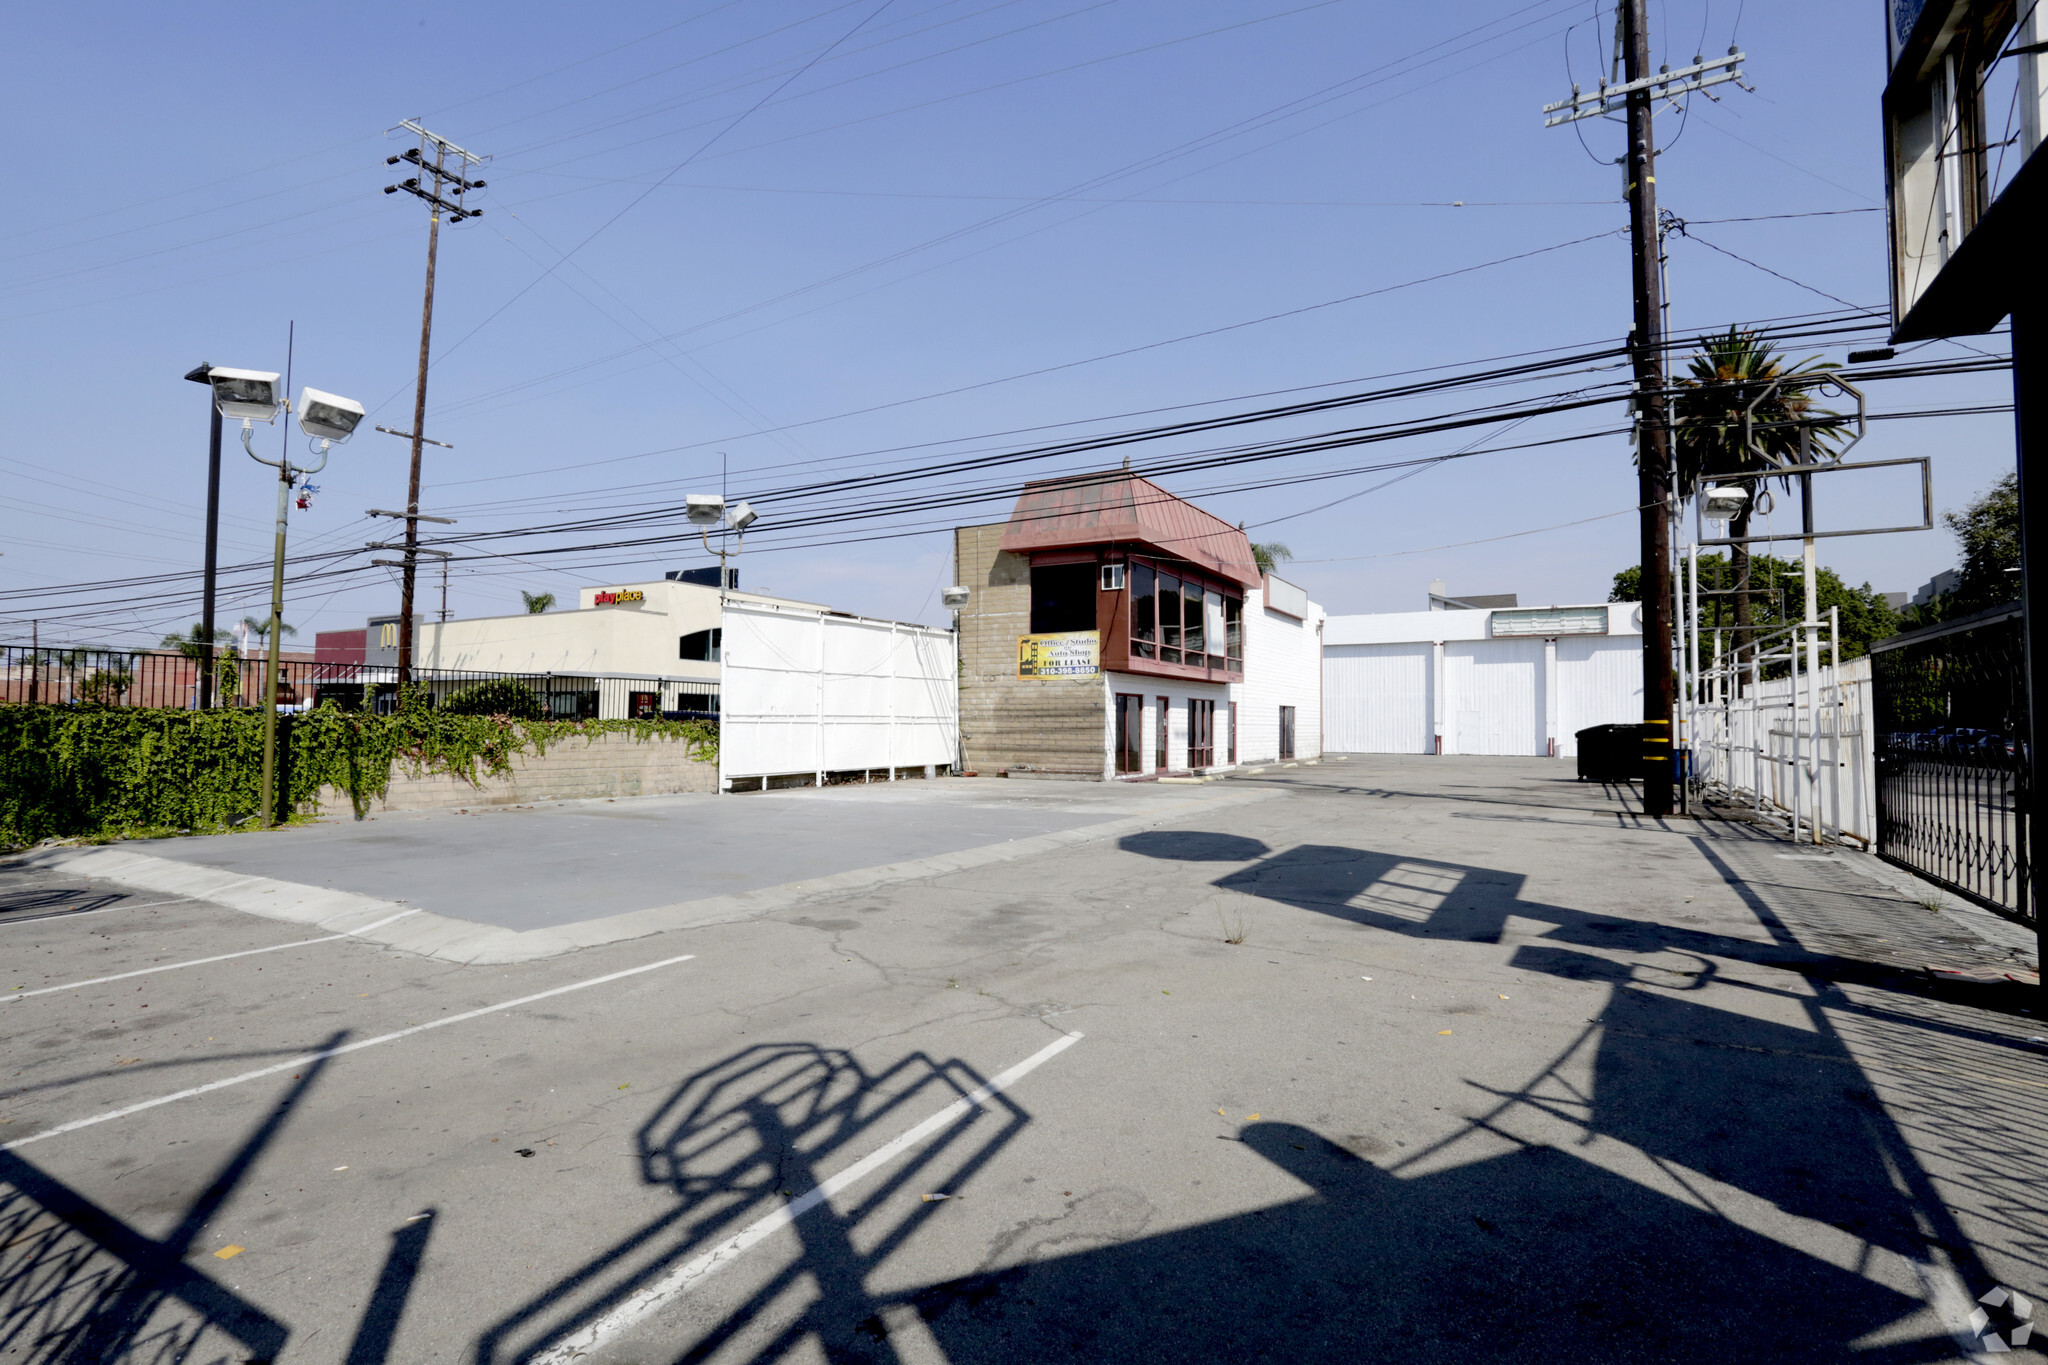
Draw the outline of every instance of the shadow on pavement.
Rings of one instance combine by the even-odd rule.
[[[131,900],[131,893],[115,892],[96,892],[79,888],[45,888],[0,889],[0,925],[46,919],[110,908]],[[18,868],[0,868],[0,877],[21,872]]]
[[[1337,1141],[1304,1127],[1263,1122],[1242,1130],[1241,1141],[1305,1187],[1299,1200],[1190,1228],[947,1281],[904,1297],[950,1362],[1240,1359],[1305,1362],[1399,1359],[1930,1361],[1955,1358],[1956,1341],[1924,1317],[1925,1299],[1860,1274],[1879,1251],[1957,1278],[1973,1297],[1995,1283],[1835,1027],[1846,1012],[1909,1027],[1940,1065],[2012,1043],[1961,1021],[1906,1016],[1848,999],[1834,983],[1862,965],[1806,950],[1768,903],[1748,892],[1767,942],[1523,901],[1518,874],[1349,847],[1307,846],[1265,856],[1214,884],[1342,918],[1371,930],[1450,942],[1500,943],[1510,916],[1552,926],[1544,941],[1517,947],[1511,966],[1609,987],[1596,1019],[1536,1077],[1510,1093],[1474,1085],[1489,1109],[1422,1153],[1400,1155],[1367,1137]],[[1126,850],[1186,861],[1216,860],[1228,835],[1127,838]],[[1714,958],[1791,968],[1816,985],[1726,981]],[[1620,961],[1596,952],[1691,954],[1680,969]],[[1732,883],[1743,882],[1710,847],[1699,850]],[[1992,1152],[1947,1154],[1992,1169]],[[1540,1143],[1514,1133],[1534,1129],[1558,1136]]]
[[[12,1151],[0,1150],[0,1361],[29,1365],[141,1365],[147,1362],[233,1362],[237,1365],[268,1365],[282,1354],[292,1334],[289,1325],[185,1260],[200,1253],[200,1239],[319,1080],[331,1058],[310,1063],[252,1132],[183,1210],[170,1233],[155,1239]],[[397,1321],[412,1274],[396,1278],[388,1266],[357,1339],[388,1352],[389,1334],[377,1324]],[[351,1365],[382,1365],[385,1354],[350,1355]],[[345,1040],[339,1032],[316,1049],[323,1052]]]
[[[344,1365],[387,1365],[398,1327],[424,1259],[426,1246],[431,1236],[436,1209],[428,1209],[415,1216],[391,1235],[392,1243],[370,1301],[363,1314]]]
[[[1500,943],[1509,915],[1553,926],[1547,941],[1518,945],[1511,965],[1606,987],[1596,1017],[1519,1089],[1472,1087],[1482,1111],[1426,1150],[1399,1154],[1375,1140],[1268,1121],[1240,1131],[1245,1149],[1300,1183],[1296,1199],[1205,1223],[882,1293],[877,1272],[934,1210],[916,1191],[956,1189],[1018,1133],[1027,1115],[999,1100],[993,1124],[962,1120],[842,1206],[798,1207],[796,1256],[762,1257],[740,1299],[714,1321],[670,1316],[667,1344],[636,1340],[619,1360],[972,1363],[1242,1360],[1337,1365],[1366,1361],[1849,1361],[1894,1365],[1955,1359],[1958,1345],[1929,1315],[1922,1279],[1952,1278],[1972,1297],[1994,1282],[1836,1027],[1851,1014],[1915,1030],[1930,1054],[2001,1045],[1965,1022],[1910,1016],[1846,998],[1769,903],[1752,905],[1768,934],[1759,941],[1521,901],[1522,878],[1495,870],[1347,848],[1311,847],[1274,854],[1228,835],[1155,832],[1126,840],[1128,850],[1193,862],[1258,859],[1215,883],[1341,917],[1374,931],[1461,942]],[[591,1323],[667,1285],[687,1266],[977,1081],[964,1067],[915,1056],[874,1075],[843,1053],[790,1043],[749,1049],[685,1081],[640,1132],[641,1179],[672,1190],[677,1204],[505,1319],[478,1343],[477,1365],[500,1365],[588,1342]],[[1729,981],[1715,959],[1792,966],[1818,984]],[[1627,962],[1594,950],[1691,953],[1683,968]],[[1052,1222],[1044,1245],[1071,1247]]]
[[[844,1050],[797,1042],[752,1046],[683,1080],[637,1133],[640,1179],[673,1192],[674,1205],[598,1253],[485,1331],[475,1348],[476,1365],[504,1365],[583,1344],[608,1313],[674,1297],[680,1284],[703,1273],[700,1259],[796,1203],[801,1254],[766,1279],[680,1358],[776,1360],[814,1338],[830,1361],[894,1360],[879,1300],[868,1289],[869,1275],[945,1206],[922,1195],[959,1190],[1023,1129],[1029,1115],[999,1091],[840,1198],[805,1205],[803,1198],[827,1178],[986,1083],[964,1063],[913,1053],[883,1071],[871,1072]]]
[[[1850,1343],[1920,1309],[1919,1302],[1549,1146],[1535,1146],[1410,1178],[1375,1166],[1303,1126],[1261,1122],[1242,1131],[1244,1144],[1306,1187],[1300,1199],[1192,1228],[931,1286],[910,1299],[950,1363],[1242,1360],[1337,1365],[1386,1360],[1417,1361],[1931,1361],[1954,1357],[1948,1337],[1859,1352]]]

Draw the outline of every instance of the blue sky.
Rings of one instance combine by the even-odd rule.
[[[426,229],[421,205],[383,192],[403,117],[490,155],[482,220],[444,231],[429,410],[425,509],[459,518],[458,535],[660,507],[724,483],[733,496],[974,451],[1075,433],[1274,400],[1263,395],[1620,338],[1630,317],[1615,125],[1544,130],[1539,106],[1596,77],[1613,23],[1588,0],[1447,7],[1288,0],[691,0],[691,4],[212,7],[201,18],[163,6],[65,6],[16,15],[6,107],[13,193],[0,208],[0,309],[10,337],[0,464],[0,587],[14,589],[188,570],[199,564],[206,395],[180,378],[196,362],[280,370],[295,322],[294,380],[363,399],[385,425],[409,425]],[[1881,6],[1654,0],[1660,61],[1744,48],[1753,85],[1660,120],[1662,201],[1694,226],[1670,251],[1675,330],[1884,303]],[[1429,579],[1533,602],[1598,600],[1634,552],[1634,483],[1625,439],[1614,436],[1449,462],[1372,492],[1388,472],[1252,490],[1248,481],[1452,452],[1475,437],[1455,433],[1168,480],[1170,487],[1296,551],[1292,574],[1335,613],[1420,608]],[[778,533],[802,503],[767,504],[742,560],[743,583],[898,619],[940,621],[952,521],[999,519],[1001,498],[963,509]],[[576,555],[465,560],[450,577],[457,616],[519,611],[519,593],[628,581],[707,561],[692,542]],[[335,452],[313,509],[292,517],[293,551],[349,548],[389,532],[360,514],[403,502],[406,444],[368,431]],[[1937,504],[1957,507],[2011,466],[2009,415],[1875,423],[1860,456],[1934,455]],[[45,639],[143,643],[196,618],[197,580],[97,594],[89,611],[46,608]],[[1851,580],[1908,590],[1955,560],[1952,538],[1942,531],[1825,543],[1822,557]],[[396,585],[377,571],[292,581],[286,615],[307,636],[396,608]],[[223,562],[267,560],[273,487],[230,440],[223,497]],[[1828,490],[1822,525],[1892,524],[1916,512],[1903,480],[1857,475]],[[1885,384],[1871,393],[1874,412],[2010,400],[1998,374]],[[1613,378],[1602,372],[1532,387],[1377,404],[1370,419],[1411,418]],[[1617,411],[1537,418],[1498,443],[1614,428]],[[265,575],[240,575],[221,617],[262,610]],[[571,541],[542,535],[486,545],[516,555]],[[1018,472],[1100,466],[1097,455]]]

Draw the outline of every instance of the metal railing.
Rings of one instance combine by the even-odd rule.
[[[0,704],[32,703],[191,710],[199,708],[202,659],[175,652],[0,646]],[[716,681],[653,675],[532,673],[414,668],[412,681],[430,707],[487,705],[491,694],[477,690],[489,684],[513,682],[532,692],[545,716],[554,719],[686,718],[717,719],[722,705]],[[344,710],[388,714],[399,706],[395,667],[312,660],[301,657],[281,660],[276,685],[277,705],[293,713],[328,704]],[[213,706],[217,709],[254,708],[262,704],[265,661],[223,649],[214,660]]]
[[[1798,624],[1774,628],[1706,628],[1690,622],[1694,663],[1683,675],[1679,711],[1690,792],[1749,808],[1756,818],[1784,821],[1792,838],[1817,842],[1854,834],[1844,778],[1863,736],[1860,716],[1840,678],[1838,613],[1832,610],[1820,626]]]
[[[2016,605],[1885,640],[1871,648],[1878,731],[1878,855],[1978,904],[2030,923],[2036,917],[2027,834],[2029,812],[2027,715],[2022,620]]]

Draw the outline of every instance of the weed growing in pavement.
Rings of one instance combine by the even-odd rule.
[[[1223,941],[1231,945],[1241,945],[1246,941],[1247,927],[1242,902],[1238,901],[1239,907],[1233,916],[1229,901],[1218,901],[1217,909],[1224,936]]]

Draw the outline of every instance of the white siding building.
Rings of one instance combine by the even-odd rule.
[[[1642,712],[1640,621],[1635,603],[1580,606],[1427,611],[1329,617],[1323,630],[1324,744],[1336,752],[1576,756],[1575,732],[1597,724],[1639,722]]]
[[[1242,765],[1319,757],[1323,750],[1323,688],[1318,669],[1327,613],[1309,599],[1305,589],[1268,574],[1263,588],[1248,593],[1245,613],[1247,662],[1245,680],[1234,688],[1238,730],[1238,760]],[[1292,728],[1291,743],[1284,743],[1283,720]]]

